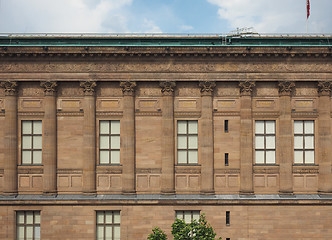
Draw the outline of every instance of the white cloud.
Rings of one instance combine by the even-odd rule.
[[[145,18],[143,22],[145,31],[143,32],[148,33],[162,33],[162,30],[153,22],[155,21],[149,20]]]
[[[181,25],[180,28],[180,30],[185,31],[189,31],[194,29],[194,27],[189,25]]]
[[[206,0],[209,2],[217,6],[219,17],[228,21],[229,25],[232,29],[236,29],[238,27],[254,27],[255,30],[261,33],[292,32],[297,33],[306,31],[306,0],[255,0]],[[332,27],[330,23],[332,22],[332,15],[329,13],[332,8],[332,1],[328,0],[318,0],[314,1],[311,1],[311,15],[309,21],[309,32],[332,32]]]

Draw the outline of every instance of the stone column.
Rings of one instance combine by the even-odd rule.
[[[280,165],[279,180],[280,178],[279,185],[280,183],[279,192],[281,194],[293,194],[293,175],[292,171],[293,161],[293,148],[290,146],[293,146],[292,141],[293,133],[292,129],[291,108],[291,95],[293,90],[295,86],[295,82],[284,81],[286,82],[279,82],[279,100],[280,104],[279,129],[279,134],[277,143],[279,155],[279,167]]]
[[[253,194],[253,132],[252,107],[252,91],[255,83],[251,81],[245,81],[239,83],[240,91],[240,104],[241,108],[240,113],[240,157],[240,194]]]
[[[213,96],[212,98],[213,91],[216,86],[216,83],[212,81],[203,81],[198,84],[201,89],[201,98],[202,106],[200,124],[201,128],[199,137],[200,149],[201,175],[201,194],[214,194],[214,147],[213,124]]]
[[[174,147],[175,143],[174,134],[174,101],[173,97],[176,84],[174,81],[164,81],[160,83],[162,95],[162,171],[161,194],[175,194],[174,166],[175,162],[174,154]]]
[[[17,86],[18,86],[17,82],[11,81],[1,82],[1,87],[5,88],[5,126],[4,157],[5,155],[4,164],[4,176],[3,193],[6,195],[17,195],[17,178],[18,180],[17,172],[18,158],[17,160],[18,149],[18,145],[17,138],[18,134],[17,130],[18,126],[17,121]]]
[[[48,82],[41,82],[41,87],[43,87],[45,92],[44,105],[45,112],[43,122],[43,147],[42,158],[44,168],[43,181],[44,186],[43,190],[44,194],[57,194],[57,128],[56,105],[56,90],[57,82],[46,81]]]
[[[318,135],[316,135],[318,138],[318,145],[314,148],[318,150],[318,154],[315,155],[319,157],[314,161],[319,163],[319,180],[318,189],[319,193],[324,194],[332,192],[331,162],[331,122],[330,113],[331,115],[330,107],[331,109],[330,102],[331,86],[331,82],[318,82],[319,101],[318,112],[319,113],[318,120]]]
[[[92,195],[96,194],[96,172],[95,174],[96,166],[96,107],[95,92],[96,82],[92,81],[86,81],[79,84],[83,88],[84,94],[84,121],[83,132],[84,130],[83,137],[83,156],[84,160],[83,173],[83,193],[87,195]]]
[[[135,181],[135,97],[134,99],[135,93],[136,82],[126,81],[120,83],[123,93],[123,117],[121,123],[121,145],[122,169],[122,188],[123,194],[136,194]]]

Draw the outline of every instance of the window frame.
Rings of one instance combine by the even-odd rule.
[[[274,119],[255,119],[254,122],[254,147],[255,145],[254,151],[255,149],[254,158],[254,164],[257,165],[267,165],[272,166],[277,164],[277,139],[276,135],[277,131],[277,121]],[[266,123],[269,122],[274,122],[274,133],[272,134],[267,134],[266,131]],[[264,122],[264,133],[256,133],[256,122]],[[257,148],[256,143],[256,138],[257,136],[262,137],[264,137],[264,148]],[[266,148],[266,137],[274,137],[274,148]],[[267,159],[266,155],[267,151],[274,151],[274,162],[272,163],[267,163]],[[257,163],[256,158],[256,152],[263,152],[264,154],[264,163]]]
[[[20,148],[21,157],[20,158],[22,167],[23,166],[42,166],[43,164],[43,120],[39,119],[23,119],[19,122],[21,122],[20,127],[20,136],[21,134],[20,141],[21,150]],[[25,135],[23,126],[24,122],[31,122],[31,134],[26,134]],[[29,163],[24,163],[23,158],[23,152],[25,152],[26,151],[30,151],[31,157],[31,162]],[[39,149],[34,149],[33,145],[35,137],[41,137],[41,148]],[[24,143],[24,137],[31,137],[31,148],[26,149],[23,147]],[[41,124],[41,133],[39,134],[34,134],[34,122],[40,122]],[[34,152],[35,152],[39,151],[41,155],[41,159],[40,163],[34,163]]]
[[[201,213],[201,211],[199,210],[176,210],[175,213],[175,219],[179,219],[185,221],[185,214],[186,212],[190,212],[191,223],[192,222],[194,222],[192,221],[197,219],[194,219],[194,214],[195,212],[198,213],[199,218]],[[178,213],[182,213],[182,218],[177,218]],[[198,217],[197,222],[199,219]],[[186,223],[188,224],[187,221]]]
[[[120,231],[120,239],[121,237],[121,211],[119,210],[97,210],[96,212],[95,210],[96,222],[95,220],[96,226],[96,232],[95,236],[97,240],[98,240],[98,226],[102,226],[103,228],[103,240],[107,240],[106,237],[106,226],[111,226],[112,230],[112,236],[109,240],[113,240],[115,239],[114,232],[114,227],[117,226],[119,227]],[[112,223],[106,223],[106,213],[111,213],[112,217]],[[118,213],[120,218],[120,222],[118,223],[114,223],[114,213]],[[98,213],[103,213],[103,223],[98,223]]]
[[[297,119],[293,121],[293,151],[294,157],[293,164],[296,165],[315,165],[315,159],[316,161],[315,154],[315,132],[316,128],[315,130],[316,123],[315,125],[315,120],[310,119],[306,120],[299,120]],[[305,122],[312,122],[313,124],[313,133],[311,134],[306,134],[305,131]],[[298,137],[296,136],[304,138],[303,139],[303,146],[300,150],[300,148],[295,149],[295,137]],[[303,153],[302,163],[295,163],[295,152],[297,151],[302,151]],[[313,163],[306,163],[305,152],[308,151],[313,151]],[[313,139],[313,147],[312,149],[308,148],[305,147],[305,137],[312,137]],[[295,122],[302,122],[302,134],[296,133],[295,132]]]
[[[176,152],[176,165],[182,166],[186,166],[191,165],[195,166],[199,165],[199,121],[196,119],[178,119],[174,122],[176,122],[176,143],[175,141],[176,147],[175,146]],[[178,148],[179,140],[179,136],[185,136],[186,138],[186,145],[187,145],[186,149],[180,149]],[[196,135],[197,140],[196,145],[197,143],[197,148],[189,148],[189,137],[195,137]],[[197,133],[189,133],[189,122],[196,122],[197,124],[197,130],[196,128]],[[185,151],[186,153],[186,163],[179,163],[179,151]],[[197,155],[197,162],[191,163],[190,162],[189,157],[189,153],[190,151],[194,152],[195,151]],[[186,122],[186,133],[179,133],[179,129],[178,126],[179,122]]]
[[[15,211],[16,215],[16,231],[15,236],[16,234],[16,239],[19,239],[19,233],[18,235],[19,227],[23,227],[24,231],[24,235],[23,239],[26,240],[27,238],[26,234],[27,232],[27,227],[32,227],[32,240],[35,240],[35,228],[38,227],[39,227],[39,236],[41,236],[41,211],[37,210],[33,210],[23,211],[17,210],[19,211]],[[27,221],[27,213],[32,213],[33,219],[32,224],[28,224]],[[24,223],[19,223],[19,214],[22,213],[23,213],[24,217]],[[35,218],[36,220],[36,216],[37,212],[39,215],[39,223],[36,223]],[[39,237],[39,240],[42,238],[40,237]]]
[[[103,166],[111,166],[109,165],[116,166],[120,166],[121,164],[121,120],[117,119],[101,119],[99,120],[98,121],[98,165]],[[111,123],[112,121],[116,121],[119,122],[119,134],[113,134],[111,128]],[[112,137],[119,137],[120,144],[118,149],[112,148],[111,149],[112,140],[111,142]],[[101,127],[100,127],[102,122],[108,122],[109,128],[109,134],[101,133]],[[103,151],[108,152],[109,158],[109,159],[108,163],[101,163],[101,152]],[[101,148],[101,137],[108,137],[109,145],[109,147],[104,149]],[[111,154],[112,151],[118,151],[119,153],[119,159],[118,163],[112,163],[112,159]]]

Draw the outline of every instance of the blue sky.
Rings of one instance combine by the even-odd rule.
[[[229,33],[237,28],[252,27],[255,32],[264,33],[306,33],[306,0],[0,0],[0,32],[5,33],[95,33]],[[332,0],[311,0],[311,13],[308,23],[308,33],[332,33]]]

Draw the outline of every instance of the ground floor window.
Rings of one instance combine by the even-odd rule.
[[[40,212],[38,211],[17,211],[16,214],[17,234],[17,240],[40,240]]]
[[[96,214],[97,240],[120,240],[120,211],[97,211]]]

